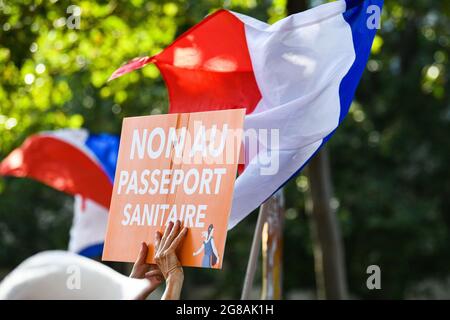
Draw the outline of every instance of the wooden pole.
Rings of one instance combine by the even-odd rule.
[[[264,291],[271,292],[270,295],[278,295],[281,299],[281,272],[282,266],[281,262],[282,256],[282,235],[283,197],[282,189],[261,205],[251,247],[243,288],[241,296],[241,300],[248,300],[250,296],[253,285],[260,249],[261,243],[268,243],[268,238],[263,240],[263,230],[265,227],[269,233],[269,225],[272,235],[270,245],[266,247],[266,251],[267,263],[271,265],[266,276],[271,278],[270,283],[266,282],[265,290],[263,289],[262,298],[267,296]],[[276,298],[271,298],[267,297],[267,299],[278,299]],[[263,269],[264,271],[264,262]],[[264,280],[263,281],[264,288]]]
[[[272,198],[267,201],[267,218],[264,224],[262,236],[262,255],[263,261],[262,266],[263,274],[261,299],[266,300],[280,300],[282,297],[282,271],[283,265],[282,261],[283,257],[283,236],[284,214],[284,201],[283,192],[281,191],[275,194]]]
[[[241,296],[241,300],[248,300],[252,289],[254,277],[257,265],[257,261],[259,256],[259,250],[261,241],[262,231],[263,226],[266,219],[267,210],[265,210],[266,204],[267,203],[263,203],[260,207],[257,223],[256,225],[249,257],[243,288]]]

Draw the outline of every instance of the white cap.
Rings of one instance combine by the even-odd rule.
[[[45,251],[28,258],[9,274],[0,284],[0,299],[57,299],[61,300],[74,299],[134,299],[145,290],[148,284],[147,280],[132,279],[121,274],[101,263],[66,251]]]

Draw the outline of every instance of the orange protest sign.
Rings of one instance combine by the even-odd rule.
[[[149,244],[148,263],[153,263],[154,246],[153,246],[155,231],[163,231],[167,222],[179,220],[190,229],[177,254],[183,266],[221,268],[227,231],[228,220],[239,158],[245,109],[124,118],[123,122],[120,145],[103,255],[103,260],[113,261],[134,262],[140,249],[140,243],[144,241]]]

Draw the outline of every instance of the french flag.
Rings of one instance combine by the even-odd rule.
[[[90,257],[101,255],[106,228],[118,152],[119,142],[119,136],[104,134],[91,134],[85,129],[74,130],[65,129],[61,130],[44,132],[31,136],[18,148],[12,151],[0,164],[0,175],[32,178],[58,190],[75,196],[74,213],[74,219],[70,234],[69,250]]]
[[[160,70],[168,88],[171,113],[240,108],[246,108],[245,129],[278,131],[279,143],[275,146],[269,145],[257,151],[257,156],[246,157],[245,169],[236,181],[229,228],[233,227],[299,172],[329,138],[347,114],[368,59],[377,29],[376,23],[383,5],[383,0],[339,0],[287,17],[271,25],[241,14],[225,10],[220,10],[209,16],[175,40],[170,46],[155,56],[136,59],[113,72],[112,79],[153,62]],[[268,159],[277,164],[278,170],[272,174],[262,174],[261,158]]]

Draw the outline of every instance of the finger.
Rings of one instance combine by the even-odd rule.
[[[180,229],[180,222],[181,221],[177,220],[174,225],[164,245],[163,249],[169,248],[171,245],[173,241],[178,234]]]
[[[160,270],[157,264],[149,264],[149,271],[156,270]]]
[[[169,235],[174,225],[172,221],[170,221],[170,222],[166,224],[166,227],[163,235],[161,240],[160,247],[162,249],[166,248],[165,247],[166,242]]]
[[[179,246],[187,234],[188,228],[186,227],[184,227],[178,235],[171,244],[171,245],[169,248],[169,250],[171,250],[175,251]]]
[[[157,277],[163,277],[163,275],[161,271],[159,270],[151,270],[153,271],[146,272],[145,275],[146,278]]]
[[[135,264],[138,265],[144,264],[147,256],[148,248],[147,244],[144,242],[142,242],[141,245],[141,247],[137,258]]]
[[[174,224],[171,220],[170,222],[166,224],[166,226],[163,236],[163,240],[167,238],[171,231],[173,227]]]
[[[158,231],[156,231],[155,234],[155,254],[158,249],[159,249],[161,241],[162,236],[160,232]]]
[[[146,272],[145,275],[147,276],[151,276],[158,275],[158,274],[162,275],[162,273],[159,269],[157,270],[151,270]]]

